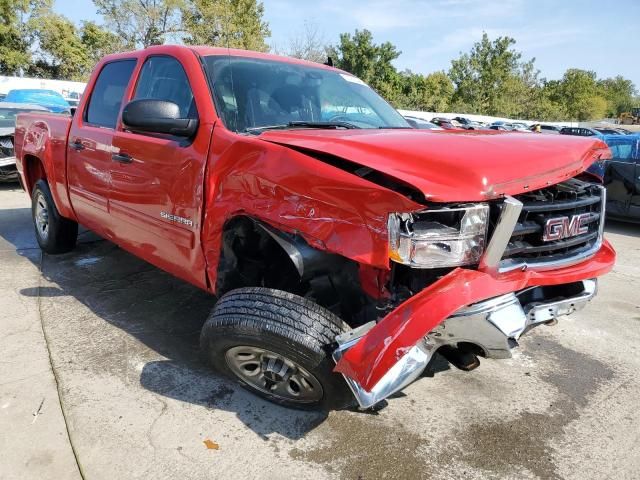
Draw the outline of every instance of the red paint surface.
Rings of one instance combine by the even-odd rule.
[[[480,271],[458,268],[406,301],[390,313],[371,330],[341,358],[335,369],[357,381],[362,387],[369,391],[404,354],[430,331],[462,307],[490,298],[534,286],[553,285],[574,282],[598,277],[610,271],[615,261],[615,252],[610,244],[606,241],[594,257],[579,264],[551,271],[514,271],[495,276]]]

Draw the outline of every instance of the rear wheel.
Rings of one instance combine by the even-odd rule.
[[[305,409],[331,409],[342,408],[352,405],[354,398],[341,375],[333,372],[334,363],[330,356],[330,347],[336,336],[349,328],[343,321],[327,310],[304,298],[282,291],[264,288],[241,288],[227,293],[219,300],[203,328],[201,336],[201,347],[213,368],[219,372],[233,379],[249,390],[273,402],[289,407]]]
[[[36,182],[32,192],[32,214],[35,230],[36,239],[41,249],[45,252],[51,254],[65,253],[73,250],[76,244],[78,232],[78,224],[61,216],[58,211],[53,200],[49,187],[46,181],[41,179]]]

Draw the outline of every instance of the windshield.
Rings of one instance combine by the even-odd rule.
[[[6,128],[15,127],[16,117],[19,113],[24,113],[29,111],[29,109],[21,109],[0,107],[0,128]]]
[[[264,127],[283,127],[296,128],[295,123],[316,124],[323,126],[349,126],[353,128],[411,128],[404,118],[369,87],[356,77],[335,71],[309,66],[276,61],[230,56],[209,56],[204,58],[205,68],[212,84],[214,99],[218,113],[227,128],[237,132],[258,132]]]

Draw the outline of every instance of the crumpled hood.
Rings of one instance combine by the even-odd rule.
[[[530,191],[571,178],[588,167],[599,156],[606,158],[608,150],[604,142],[584,137],[507,132],[463,131],[459,133],[417,130],[323,130],[300,129],[264,132],[257,138],[309,153],[317,152],[332,155],[377,170],[419,189],[428,200],[444,202],[465,201],[478,201]]]

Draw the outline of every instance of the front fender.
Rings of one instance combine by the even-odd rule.
[[[235,135],[221,128],[215,128],[206,182],[207,205],[203,226],[202,242],[207,260],[208,275],[214,290],[224,224],[231,218],[241,215],[249,216],[279,230],[300,235],[314,248],[337,254],[362,264],[389,270],[387,230],[386,226],[388,214],[395,211],[415,211],[425,207],[398,193],[299,152],[255,138]]]

